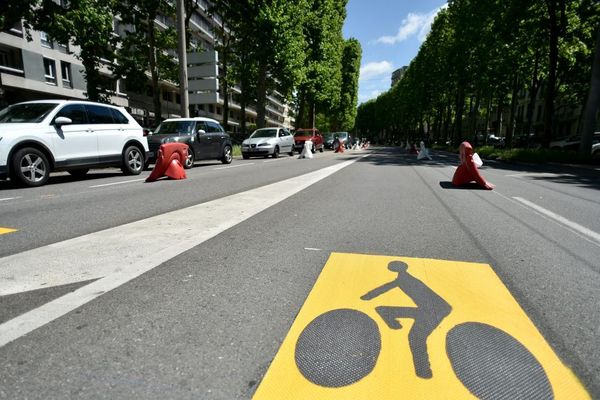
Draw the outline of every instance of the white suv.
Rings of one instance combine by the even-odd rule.
[[[30,187],[43,185],[47,180],[51,171],[65,170],[75,176],[84,176],[90,168],[109,167],[120,167],[125,174],[136,175],[141,173],[144,168],[148,146],[144,130],[124,108],[110,105],[83,101],[61,100],[45,100],[14,104],[0,111],[0,179],[10,178]]]

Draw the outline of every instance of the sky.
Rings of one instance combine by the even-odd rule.
[[[441,8],[446,6],[446,0],[349,0],[347,6],[347,15],[343,30],[345,39],[352,37],[358,39],[362,47],[361,73],[359,83],[359,104],[375,97],[389,89],[391,85],[391,75],[393,71],[403,66],[408,65],[418,52],[420,46],[425,39],[430,29],[431,23]]]

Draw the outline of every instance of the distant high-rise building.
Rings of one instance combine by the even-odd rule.
[[[394,86],[401,80],[405,73],[408,68],[408,66],[404,66],[392,72],[391,84],[392,88]]]

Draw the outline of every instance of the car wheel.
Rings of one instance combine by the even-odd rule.
[[[34,148],[24,148],[19,150],[18,150],[12,159],[12,177],[19,181],[26,186],[32,187],[42,186],[49,179],[50,165],[45,155],[40,151]]]
[[[273,158],[277,158],[279,157],[279,153],[280,151],[278,146],[277,145],[274,149],[272,156]]]
[[[141,173],[145,165],[145,161],[143,152],[136,146],[131,145],[127,147],[123,153],[122,158],[122,165],[121,169],[125,175],[137,175]]]
[[[321,146],[319,150],[321,153],[324,151],[324,146]]]
[[[294,154],[294,150],[293,145],[290,149],[291,150],[287,153],[289,156],[293,156]]]
[[[313,154],[316,153],[316,148],[313,144],[311,151]]]
[[[89,169],[75,169],[73,170],[68,170],[68,173],[75,177],[80,178],[84,177],[87,173],[88,173]]]
[[[226,145],[223,150],[223,153],[221,158],[221,162],[224,164],[229,164],[231,163],[233,158],[232,154],[232,150],[231,146],[227,145]]]
[[[193,167],[195,159],[195,156],[192,148],[188,146],[187,152],[187,156],[184,163],[184,167],[185,169],[189,169]]]

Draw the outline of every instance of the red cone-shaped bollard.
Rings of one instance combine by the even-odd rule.
[[[178,159],[173,159],[170,164],[165,173],[166,176],[172,179],[178,180],[186,178],[186,174],[184,168]]]
[[[495,186],[484,179],[480,174],[473,160],[473,149],[470,143],[466,142],[462,142],[459,148],[461,163],[455,172],[451,183],[456,186],[464,185],[474,181],[482,187],[488,190],[492,190]]]
[[[175,179],[186,179],[186,174],[182,164],[187,157],[188,147],[186,144],[180,143],[168,143],[160,146],[155,166],[149,177],[146,180],[146,182],[152,182],[166,175],[170,178]]]

